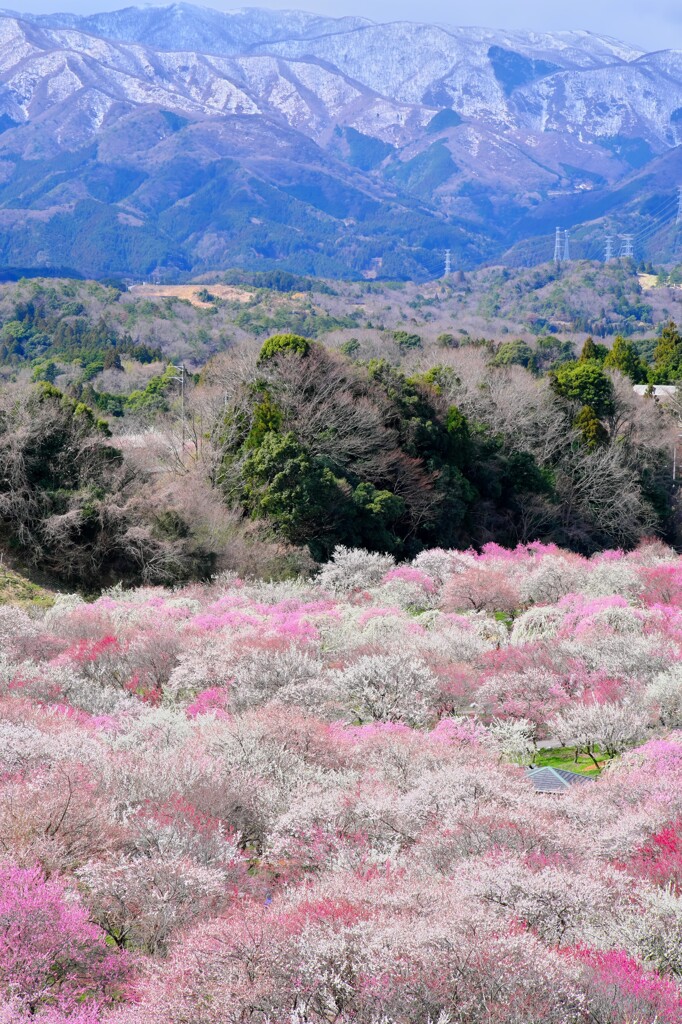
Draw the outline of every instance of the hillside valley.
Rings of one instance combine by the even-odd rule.
[[[448,347],[487,343],[493,347],[510,340],[521,340],[535,348],[542,337],[578,350],[588,335],[610,339],[619,334],[651,341],[668,319],[681,320],[682,268],[660,276],[638,272],[631,262],[608,264],[578,261],[558,266],[552,263],[529,269],[486,268],[426,283],[327,280],[293,275],[278,271],[261,274],[235,271],[202,275],[191,284],[177,285],[144,283],[126,286],[71,279],[28,279],[0,284],[0,305],[7,366],[30,365],[60,354],[43,340],[36,346],[22,346],[21,339],[27,328],[9,326],[28,303],[35,302],[54,323],[78,332],[80,324],[105,324],[103,339],[128,336],[131,342],[159,351],[161,357],[199,369],[211,358],[237,344],[257,342],[278,331],[293,331],[336,348],[351,344],[364,358],[383,357],[400,360],[409,355],[409,346],[397,344],[395,334],[412,336],[412,349],[438,351]],[[18,349],[7,345],[11,331],[17,331]]]

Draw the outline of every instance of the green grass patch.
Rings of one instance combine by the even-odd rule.
[[[587,755],[581,753],[577,755],[574,747],[558,747],[538,750],[535,757],[535,765],[541,767],[551,767],[575,772],[581,774],[591,776],[598,775],[598,771],[592,759]],[[608,762],[597,747],[595,751],[595,757],[600,766],[604,767]]]
[[[21,605],[32,605],[38,607],[48,608],[54,605],[54,595],[45,589],[31,582],[19,574],[4,567],[0,567],[0,605],[12,604]]]

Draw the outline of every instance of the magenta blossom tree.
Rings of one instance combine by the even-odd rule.
[[[99,1009],[113,1002],[124,991],[127,974],[127,960],[107,947],[102,931],[88,921],[88,915],[75,894],[56,879],[46,879],[38,868],[21,868],[9,862],[0,865],[0,992],[5,1002],[30,1015],[49,1010],[49,1015]]]

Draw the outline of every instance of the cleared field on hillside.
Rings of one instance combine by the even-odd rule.
[[[200,297],[201,293],[209,292],[213,296],[227,301],[248,302],[253,298],[252,293],[233,286],[223,285],[211,285],[210,287],[193,285],[161,285],[146,284],[132,286],[130,290],[136,297],[149,298],[177,298],[186,300],[199,307],[206,307],[211,305],[211,301]]]

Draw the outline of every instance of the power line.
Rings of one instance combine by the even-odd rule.
[[[600,237],[573,239],[568,229],[556,228],[554,239],[554,262],[559,263],[577,259],[609,263],[617,259],[633,259],[636,253],[643,256],[646,247],[650,258],[651,251],[650,240],[657,239],[653,246],[654,252],[669,246],[662,234],[674,224],[678,230],[677,241],[682,245],[682,184],[671,194],[660,200],[645,214],[639,214],[637,219],[644,222],[639,229],[617,235],[618,246],[614,234]],[[544,262],[548,237],[544,235],[525,239],[504,257],[504,264],[509,267],[528,267]],[[431,259],[439,259],[434,252],[428,259],[422,253],[419,262],[436,277],[447,277],[452,274],[452,253],[449,249],[444,251],[444,258],[439,268],[429,266]]]
[[[655,233],[662,228],[665,224],[669,222],[673,214],[678,212],[678,199],[674,197],[670,197],[667,201],[660,206],[651,216],[650,222],[646,224],[636,232],[636,238],[643,238]]]
[[[671,221],[667,224],[657,224],[655,227],[648,231],[638,234],[635,239],[635,247],[640,250],[648,248],[653,241],[658,238],[659,234],[666,230],[668,228],[673,226]]]
[[[647,223],[636,232],[626,235],[620,235],[621,243],[617,255],[615,250],[613,236],[609,235],[604,239],[603,248],[601,243],[597,242],[595,251],[595,242],[589,247],[586,259],[600,258],[600,254],[604,253],[603,259],[606,263],[617,258],[624,258],[628,256],[634,256],[635,252],[642,247],[645,242],[659,233],[670,223],[671,216],[678,211],[678,206],[682,201],[676,196],[669,196],[655,208],[650,215],[656,219]]]
[[[607,236],[605,240],[604,259],[606,263],[617,258],[632,258],[637,250],[642,248],[647,241],[661,232],[669,224],[673,213],[682,218],[682,185],[677,196],[669,196],[648,212],[649,221],[637,231],[619,236],[622,241],[617,256],[613,244],[613,236]]]
[[[587,261],[602,261],[603,245],[600,237],[596,236],[580,242],[584,247],[582,258]],[[571,244],[575,244],[574,239]]]
[[[677,205],[677,196],[673,195],[669,195],[658,203],[659,204],[647,210],[646,214],[641,214],[642,216],[646,216],[650,218],[657,218],[661,212],[672,204]]]
[[[635,235],[635,244],[640,245],[659,234],[667,228],[672,226],[672,221],[667,221],[651,225],[647,228],[642,230]]]
[[[673,215],[677,213],[677,200],[672,199],[663,207],[661,207],[657,214],[636,233],[641,235],[649,233],[656,230],[670,221]]]
[[[675,210],[676,206],[676,200],[673,204],[660,219],[653,223],[647,225],[634,235],[627,236],[625,235],[621,236],[624,244],[621,250],[620,256],[634,256],[635,251],[639,251],[644,256],[644,249],[649,249],[652,240],[659,237],[666,229],[672,226],[671,217]],[[630,251],[623,251],[627,246],[627,241],[629,237],[631,244]],[[656,249],[663,249],[663,244],[660,240]]]

